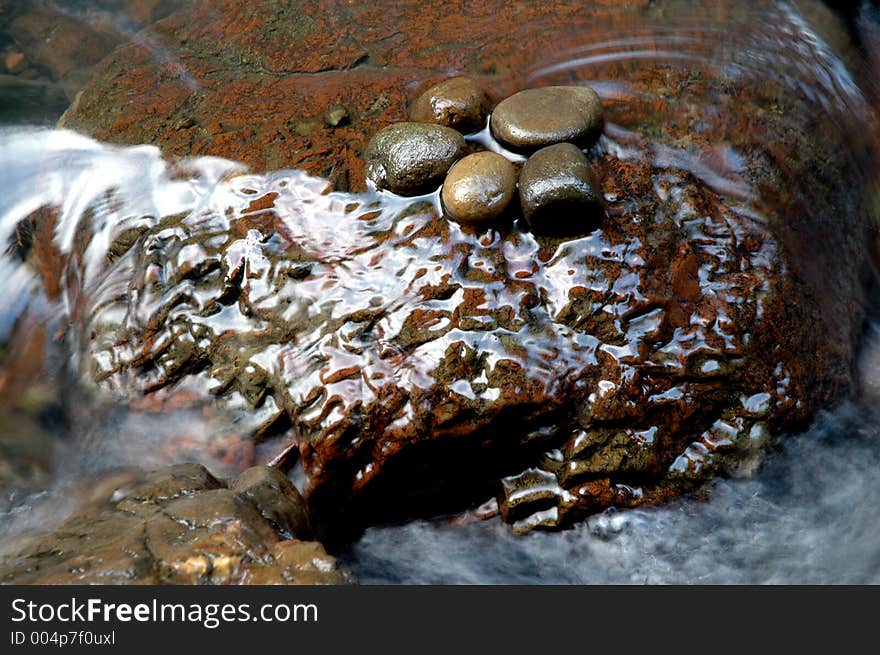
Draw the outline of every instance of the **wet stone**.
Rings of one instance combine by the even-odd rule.
[[[465,77],[457,77],[443,81],[427,90],[414,101],[410,109],[410,119],[415,122],[434,123],[452,128],[464,133],[469,133],[481,130],[485,125],[491,106],[491,101],[486,91],[474,81]]]
[[[460,133],[450,128],[438,125],[418,123],[397,123],[382,129],[368,143],[365,153],[367,178],[379,188],[388,190],[400,195],[409,196],[430,192],[437,188],[453,163],[465,154],[465,142]]]
[[[169,466],[157,471],[149,473],[135,486],[124,491],[124,496],[129,499],[140,501],[147,499],[158,501],[168,501],[200,491],[221,488],[223,484],[212,475],[204,466],[193,463],[182,463]]]
[[[79,83],[85,81],[87,67],[97,63],[118,44],[118,36],[90,25],[76,17],[48,8],[44,9],[36,8],[15,18],[10,26],[10,31],[19,50],[30,63],[35,64],[48,71],[53,81],[70,80]]]
[[[262,466],[244,471],[229,488],[197,464],[182,464],[161,469],[145,476],[134,471],[96,482],[103,495],[95,495],[68,519],[44,532],[5,542],[0,547],[0,584],[122,584],[135,582],[151,584],[351,584],[353,578],[316,542],[291,539],[279,529],[279,515],[287,516],[290,528],[305,537],[305,531],[295,524],[305,518],[293,519],[291,483]]]
[[[588,160],[578,147],[568,142],[544,148],[533,154],[524,165],[519,178],[519,193],[524,217],[534,232],[555,235],[568,235],[583,234],[594,230],[602,216],[602,205],[597,178]]]
[[[601,102],[595,91],[585,86],[551,86],[521,91],[507,98],[498,104],[491,117],[491,130],[496,139],[510,149],[527,151],[562,142],[571,142],[582,147],[590,147],[597,139],[603,126],[603,112]]]
[[[441,197],[446,214],[452,219],[462,223],[483,223],[497,219],[507,208],[515,194],[516,186],[516,172],[512,164],[502,156],[492,152],[478,152],[463,158],[451,168],[443,185]]]
[[[293,537],[300,539],[312,539],[312,530],[304,499],[296,488],[285,475],[278,470],[268,466],[255,466],[243,472],[233,481],[231,488],[251,501],[263,515],[279,528]]]
[[[523,528],[567,525],[605,507],[660,502],[711,476],[716,466],[761,442],[793,431],[852,389],[856,336],[863,326],[867,262],[864,188],[877,166],[852,155],[847,144],[876,142],[862,97],[838,88],[843,102],[823,102],[828,92],[814,74],[830,62],[800,35],[798,12],[740,14],[743,3],[720,3],[714,18],[732,18],[730,39],[695,41],[697,61],[721,63],[790,27],[793,59],[771,57],[756,71],[629,56],[627,49],[571,60],[596,32],[597,19],[620,18],[598,38],[632,40],[629,3],[564,4],[565,12],[526,2],[519,13],[487,11],[488,20],[460,20],[461,6],[446,5],[447,17],[426,26],[420,5],[383,0],[347,6],[347,25],[370,32],[378,15],[390,38],[370,39],[369,53],[342,38],[328,40],[318,11],[311,32],[294,38],[262,4],[220,0],[181,12],[156,26],[201,86],[195,121],[208,129],[177,129],[180,110],[193,94],[150,49],[125,46],[103,61],[64,124],[109,141],[156,144],[171,155],[207,154],[241,160],[256,170],[301,169],[327,180],[294,174],[275,204],[256,215],[228,206],[232,229],[209,233],[209,220],[191,234],[224,267],[183,277],[175,251],[153,257],[139,247],[128,252],[135,271],[162,271],[151,283],[115,299],[84,296],[78,313],[97,334],[82,360],[101,389],[140,401],[189,383],[211,389],[213,407],[252,407],[240,390],[280,413],[291,430],[253,436],[265,459],[286,457],[296,436],[312,516],[323,528],[453,512],[497,494],[501,512]],[[378,129],[407,116],[408,89],[451,70],[485,71],[498,91],[522,85],[609,84],[607,147],[591,157],[608,203],[603,229],[560,243],[512,230],[478,235],[438,219],[429,203],[414,203],[404,212],[395,198],[364,205],[358,196],[322,194],[328,179],[339,189],[361,190],[365,144]],[[735,451],[710,450],[714,423],[743,421]],[[169,363],[170,342],[199,330],[185,364]],[[668,24],[639,36],[638,50],[667,48]],[[266,66],[242,67],[228,52],[228,42],[259,54]],[[330,128],[326,116],[338,102],[351,112],[348,126]],[[526,45],[552,34],[559,60]],[[767,414],[759,416],[739,400],[768,394]],[[545,130],[561,113],[557,102],[532,123]],[[132,95],[150,100],[121,112],[106,111]],[[504,131],[503,106],[491,117],[496,137]],[[267,368],[257,377],[247,368],[257,360]],[[514,475],[516,496],[502,486]]]

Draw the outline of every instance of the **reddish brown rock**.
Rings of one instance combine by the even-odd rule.
[[[274,0],[252,3],[200,0],[151,26],[149,41],[125,44],[98,66],[88,87],[62,120],[64,125],[115,143],[154,143],[172,154],[209,154],[243,161],[259,171],[295,167],[329,178],[338,189],[363,189],[364,172],[361,156],[371,134],[390,123],[406,120],[408,104],[428,85],[448,79],[450,72],[464,73],[499,98],[523,87],[524,74],[537,60],[537,50],[522,48],[522,44],[552,38],[559,51],[580,44],[585,27],[602,18],[614,22],[629,18],[631,9],[622,13],[615,2],[520,4],[510,7],[487,3],[477,6],[461,0],[445,3],[429,21],[417,7],[390,1],[351,4],[328,0],[317,4]],[[339,104],[345,106],[351,119],[343,126],[328,125],[324,118]]]
[[[260,433],[260,448],[279,462],[302,455],[307,497],[323,528],[462,509],[495,495],[505,518],[520,529],[563,526],[601,508],[662,500],[717,473],[750,470],[767,438],[797,430],[851,389],[856,348],[864,314],[871,212],[865,200],[877,144],[873,111],[841,74],[840,61],[793,25],[797,14],[730,3],[713,4],[712,19],[725,23],[725,40],[688,15],[670,38],[671,13],[659,28],[635,19],[632,10],[617,2],[521,4],[501,13],[499,3],[447,2],[434,21],[425,21],[416,6],[386,1],[356,7],[328,2],[326,17],[272,19],[281,3],[199,3],[160,22],[154,29],[174,57],[158,63],[142,46],[125,45],[106,60],[64,122],[113,141],[154,142],[173,154],[215,154],[244,160],[258,168],[298,167],[327,177],[340,189],[363,181],[362,149],[374,131],[404,117],[407,102],[426,84],[459,72],[475,77],[499,98],[526,87],[591,84],[603,98],[605,134],[590,155],[607,207],[597,231],[571,239],[535,236],[515,226],[476,234],[442,220],[426,202],[406,207],[367,196],[327,194],[327,183],[294,172],[248,179],[246,192],[230,183],[230,206],[217,210],[229,229],[204,221],[196,228],[173,216],[119,249],[144,276],[119,298],[98,298],[82,312],[91,318],[86,360],[99,384],[147,398],[185,382],[271,417],[276,429]],[[303,46],[296,61],[285,62],[272,29],[287,29]],[[341,105],[351,119],[334,127],[324,118]],[[521,44],[553,42],[551,54]],[[339,19],[325,43],[317,32]],[[191,252],[200,252],[205,267],[191,266]]]
[[[15,51],[7,51],[4,56],[4,67],[6,71],[12,74],[16,74],[27,68],[27,61],[25,57],[21,52]]]

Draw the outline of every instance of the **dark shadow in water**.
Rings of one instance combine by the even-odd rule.
[[[707,490],[707,499],[686,498],[660,507],[605,512],[574,529],[560,533],[538,533],[515,537],[498,521],[459,526],[440,521],[370,529],[343,557],[362,583],[453,584],[605,584],[784,583],[845,584],[880,583],[880,421],[880,416],[854,403],[821,417],[811,431],[787,441],[752,480],[718,480]]]

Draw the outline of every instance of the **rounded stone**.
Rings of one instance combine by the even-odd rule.
[[[485,90],[472,79],[464,77],[455,77],[436,84],[421,95],[412,103],[410,110],[410,119],[415,122],[434,123],[455,129],[466,134],[481,130],[485,125],[491,106],[491,99]]]
[[[596,228],[602,217],[603,209],[597,178],[588,160],[578,147],[570,143],[560,143],[541,149],[531,155],[522,168],[519,178],[519,192],[523,214],[533,232],[550,235],[566,235],[583,234]]]
[[[437,188],[453,163],[465,154],[466,143],[460,133],[448,127],[432,124],[405,122],[387,126],[376,133],[365,149],[366,175],[378,188],[389,190],[400,195],[409,196],[431,192]]]
[[[491,132],[497,140],[512,150],[531,150],[562,142],[570,142],[582,147],[589,147],[597,140],[603,126],[603,112],[600,99],[593,89],[583,86],[551,86],[521,91],[507,98],[498,104],[491,116]]]
[[[456,222],[477,224],[491,221],[499,217],[510,204],[516,189],[516,172],[514,166],[504,157],[493,152],[479,152],[464,157],[451,168],[442,187],[441,198],[446,214]]]

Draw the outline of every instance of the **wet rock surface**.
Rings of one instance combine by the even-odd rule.
[[[442,187],[441,198],[445,212],[452,219],[462,223],[485,223],[496,219],[507,209],[515,195],[517,179],[514,166],[503,156],[490,152],[478,152],[470,155],[457,162],[449,172]]]
[[[458,77],[445,80],[427,90],[415,100],[410,108],[410,120],[418,122],[430,122],[453,128],[465,134],[478,131],[484,128],[492,103],[487,93],[476,81],[462,77]]]
[[[549,86],[521,91],[501,101],[493,112],[491,120],[491,132],[499,142],[513,150],[532,150],[563,142],[570,142],[584,148],[592,146],[601,132],[603,121],[602,104],[596,92],[587,86],[578,87],[566,86]]]
[[[380,130],[370,141],[365,152],[367,178],[373,182],[377,188],[389,190],[400,195],[411,196],[427,193],[436,189],[453,163],[465,154],[465,142],[460,133],[450,128],[442,126],[408,122],[394,124]]]
[[[0,545],[0,582],[9,584],[345,584],[354,581],[317,542],[297,540],[309,536],[299,531],[304,511],[299,498],[285,491],[268,496],[259,489],[279,485],[278,476],[262,468],[245,471],[230,489],[200,465],[183,463],[145,475],[123,472],[96,484],[95,500],[48,533],[14,539]],[[295,535],[284,535],[278,530],[281,524],[297,530]]]
[[[415,89],[455,70],[481,77],[496,98],[526,87],[594,84],[605,100],[605,132],[589,154],[607,208],[593,233],[562,237],[529,233],[518,224],[467,231],[439,216],[429,202],[404,205],[370,194],[328,193],[328,181],[288,172],[234,178],[199,216],[169,216],[114,246],[115,256],[139,273],[124,290],[81,302],[89,324],[81,332],[88,373],[100,387],[127,398],[172,393],[184,383],[265,420],[253,437],[267,457],[292,465],[299,452],[306,495],[319,531],[468,508],[494,496],[505,519],[519,530],[563,526],[601,508],[655,502],[693,487],[714,473],[748,474],[767,440],[801,427],[852,388],[855,350],[862,324],[870,226],[861,195],[870,111],[845,86],[823,87],[821,75],[799,80],[804,70],[836,71],[837,59],[801,40],[806,66],[771,57],[757,65],[738,53],[792,41],[792,17],[783,12],[757,24],[750,15],[729,36],[743,47],[719,51],[716,37],[691,24],[682,30],[692,65],[618,51],[607,31],[590,33],[595,16],[621,16],[618,3],[525,5],[514,24],[500,23],[493,7],[448,3],[442,19],[427,27],[398,3],[342,8],[332,43],[322,44],[331,12],[300,21],[282,15],[294,38],[268,36],[270,3],[239,5],[198,3],[161,21],[156,30],[170,38],[179,66],[158,65],[137,45],[124,46],[105,61],[64,122],[114,141],[151,141],[176,154],[218,154],[242,159],[258,168],[299,167],[324,175],[339,190],[363,181],[362,147],[377,130],[402,118]],[[664,34],[627,30],[641,52],[665,50]],[[545,59],[520,44],[538,36],[558,44],[560,57]],[[589,38],[610,52],[584,63],[580,49]],[[323,119],[338,104],[351,118],[333,126]],[[129,109],[123,100],[135,91],[156,101]]]
[[[3,336],[5,352],[0,352],[0,513],[23,495],[46,487],[51,478],[53,444],[56,440],[55,430],[61,418],[58,402],[49,381],[41,369],[45,356],[45,346],[50,340],[46,326],[30,317],[24,316],[17,323],[18,328]]]
[[[313,539],[313,531],[304,500],[296,488],[285,475],[275,468],[266,466],[257,466],[246,470],[236,477],[230,486],[233,491],[251,501],[267,519],[289,538],[306,539]]]
[[[540,149],[528,158],[519,175],[518,187],[523,215],[532,231],[543,234],[568,235],[586,234],[600,223],[603,210],[600,185],[588,160],[578,147],[568,143],[562,143]]]
[[[407,120],[409,105],[425,88],[455,75],[468,76],[498,98],[531,85],[522,77],[536,61],[535,51],[521,45],[551,39],[560,51],[580,45],[586,27],[601,19],[611,26],[651,3],[645,0],[622,12],[617,2],[577,3],[559,0],[547,5],[519,4],[512,12],[495,1],[477,7],[462,0],[445,3],[430,22],[416,7],[388,0],[374,3],[342,3],[331,0],[309,3],[268,0],[257,3],[201,0],[181,6],[149,27],[149,40],[125,44],[100,63],[83,93],[63,117],[63,125],[111,143],[155,143],[171,154],[221,156],[246,163],[256,171],[296,168],[330,179],[337,190],[363,190],[364,171],[363,156],[368,139],[388,124]],[[343,125],[332,125],[324,119],[340,103],[351,118]],[[153,99],[149,102],[129,103],[131,97]]]

